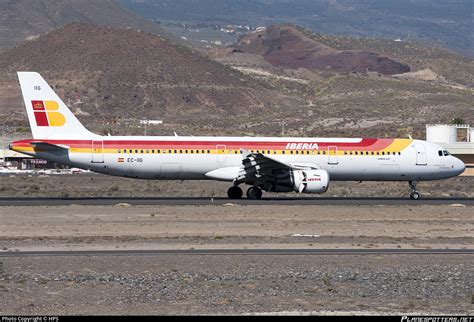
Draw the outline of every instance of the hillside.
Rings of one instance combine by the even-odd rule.
[[[0,0],[0,51],[11,48],[28,40],[34,39],[48,32],[68,23],[75,22],[82,22],[94,25],[138,29],[162,35],[166,35],[169,37],[168,33],[161,29],[155,24],[122,7],[112,0]]]
[[[474,95],[473,88],[460,85],[451,78],[420,61],[413,73],[389,76],[378,73],[342,73],[331,71],[312,71],[305,68],[284,68],[273,65],[258,55],[231,51],[231,56],[217,57],[216,61],[172,41],[149,33],[132,30],[89,26],[75,22],[8,51],[0,55],[0,127],[17,136],[29,136],[28,124],[16,77],[16,70],[39,71],[90,130],[101,133],[122,134],[144,134],[144,128],[139,127],[139,120],[144,118],[164,120],[164,125],[147,127],[147,134],[172,135],[174,131],[181,135],[226,135],[281,135],[300,136],[360,136],[405,137],[409,134],[423,139],[426,123],[447,123],[456,116],[473,125],[472,103]],[[331,50],[353,50],[348,39],[345,48],[337,48],[329,37],[321,42]],[[416,53],[407,52],[412,61],[429,54],[431,50],[418,47]],[[445,58],[446,66],[453,67],[455,61]],[[398,54],[404,57],[403,47],[399,47]],[[391,48],[382,41],[381,48]],[[355,45],[359,39],[352,39]]]
[[[28,70],[40,72],[45,78],[76,112],[95,129],[102,131],[126,132],[125,124],[135,126],[141,118],[164,120],[166,126],[177,124],[193,128],[214,127],[225,129],[227,125],[239,123],[238,117],[244,122],[257,113],[262,117],[278,109],[300,104],[303,99],[298,97],[287,97],[272,87],[243,75],[236,71],[174,42],[148,33],[131,30],[89,26],[81,23],[72,23],[0,55],[1,92],[0,97],[1,114],[9,116],[3,121],[8,125],[21,124],[26,127],[26,120],[16,77],[16,70]],[[118,122],[123,126],[103,129],[99,127]]]
[[[383,38],[393,40],[399,38],[404,41],[420,41],[455,50],[474,57],[474,39],[472,14],[473,10],[472,0],[447,1],[443,0],[406,0],[402,1],[384,0],[300,0],[291,1],[285,0],[202,0],[198,1],[180,0],[118,0],[126,7],[149,19],[163,21],[179,21],[198,25],[207,24],[265,26],[290,22],[321,33],[356,37]]]
[[[230,47],[211,51],[210,56],[222,63],[256,79],[269,83],[282,86],[295,93],[306,93],[307,106],[300,109],[300,119],[287,119],[287,129],[300,129],[292,133],[310,133],[314,135],[361,136],[367,135],[388,136],[405,136],[409,134],[421,138],[425,137],[425,123],[448,123],[454,118],[458,117],[469,123],[474,123],[474,114],[472,113],[474,65],[472,60],[449,51],[420,44],[379,39],[343,37],[315,33],[300,27],[289,24],[269,27],[270,31],[255,32],[241,38],[239,42]],[[377,53],[381,56],[413,67],[411,72],[389,75],[358,69],[356,73],[349,73],[351,60],[344,66],[346,70],[328,68],[328,64],[321,64],[327,68],[312,68],[311,64],[299,65],[309,58],[314,59],[317,64],[320,57],[326,58],[330,55],[341,52],[360,51]],[[272,60],[276,52],[276,58],[284,58],[283,64],[277,64]],[[291,54],[302,52],[299,61]],[[281,56],[280,51],[289,53]]]
[[[308,36],[301,30],[293,26],[285,25],[273,25],[258,32],[253,32],[243,36],[231,49],[235,52],[259,55],[274,66],[294,69],[303,68],[311,70],[328,71],[344,73],[356,72],[360,73],[373,72],[377,72],[386,75],[395,74],[399,74],[410,71],[410,67],[373,52],[365,50],[354,50],[350,49],[342,50],[338,50],[319,42]]]

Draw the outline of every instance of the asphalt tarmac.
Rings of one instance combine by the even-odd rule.
[[[338,197],[296,198],[262,198],[261,200],[239,199],[194,197],[163,198],[145,197],[124,198],[120,197],[107,197],[59,198],[35,197],[2,197],[0,200],[0,206],[48,206],[71,205],[115,205],[119,204],[140,205],[200,205],[222,205],[226,204],[249,205],[385,205],[389,206],[398,205],[442,205],[461,204],[467,206],[474,206],[474,198],[424,198],[417,200],[412,200],[408,198],[368,198],[360,197],[356,198]]]
[[[18,257],[41,256],[148,256],[171,255],[442,255],[474,255],[474,249],[400,249],[395,249],[204,249],[164,250],[90,250],[82,251],[20,251],[0,252],[0,257]]]

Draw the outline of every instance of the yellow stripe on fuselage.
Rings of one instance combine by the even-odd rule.
[[[129,149],[121,149],[121,153],[117,152],[120,150],[115,148],[111,149],[105,149],[77,148],[69,148],[69,153],[95,153],[118,154],[197,154],[195,155],[204,154],[240,154],[239,150],[235,150],[228,149],[226,150],[204,149],[205,153],[202,153],[203,149],[152,149],[149,148],[145,149],[132,149],[132,153],[124,151]],[[301,155],[313,155],[321,153],[323,150],[274,150],[261,149],[257,150],[250,150],[249,152],[258,152],[266,154],[270,151],[270,154]],[[371,150],[369,151],[388,152],[401,152],[409,146],[414,141],[410,139],[394,139],[392,143],[385,148],[380,150]],[[30,147],[21,146],[23,147],[13,147],[13,150],[21,153],[34,154],[37,152],[43,152],[46,150]],[[339,149],[336,151],[331,151],[330,155],[345,155],[345,152],[352,149],[343,150]],[[363,149],[358,149],[354,151],[367,151]],[[184,153],[186,150],[190,153]],[[156,152],[152,153],[152,150]]]

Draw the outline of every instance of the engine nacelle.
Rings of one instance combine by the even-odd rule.
[[[294,183],[293,187],[294,191],[302,193],[323,193],[327,191],[329,184],[329,175],[327,171],[323,170],[293,170],[292,173]]]
[[[290,170],[277,177],[273,183],[268,183],[268,185],[264,185],[262,188],[267,191],[278,192],[289,192],[294,191],[302,193],[323,193],[327,191],[329,183],[329,175],[327,171],[323,170]]]

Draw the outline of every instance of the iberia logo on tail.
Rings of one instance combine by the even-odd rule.
[[[63,114],[57,111],[60,107],[56,101],[42,101],[34,100],[36,101],[31,101],[37,126],[63,126],[65,123],[65,118]]]

